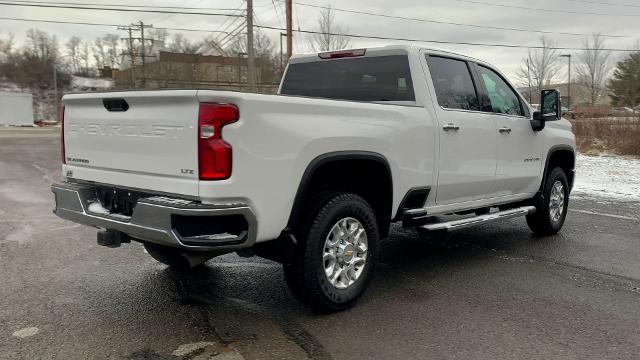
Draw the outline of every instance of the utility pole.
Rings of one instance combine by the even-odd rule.
[[[529,98],[529,102],[531,105],[532,101],[532,92],[531,85],[530,68],[530,64],[529,59],[526,60],[527,68],[528,87]]]
[[[246,0],[247,6],[246,14],[247,30],[247,52],[248,56],[247,61],[247,72],[249,87],[250,92],[256,92],[255,60],[254,48],[253,39],[253,0]]]
[[[145,43],[146,41],[144,33],[145,28],[150,28],[154,26],[152,25],[146,25],[141,21],[140,20],[138,24],[140,33],[140,37],[139,39],[141,48],[141,52],[140,56],[141,56],[142,69],[143,77],[142,75],[143,88],[145,87],[146,77],[146,59],[147,55],[145,49]]]
[[[238,90],[242,90],[242,85],[241,70],[242,58],[243,56],[247,56],[248,54],[243,52],[239,52],[238,55]]]
[[[285,33],[280,32],[279,41],[280,39],[280,72],[281,76],[284,70],[283,59],[283,37],[285,37],[288,35]]]
[[[144,29],[147,28],[154,27],[151,25],[146,25],[141,21],[140,20],[138,25],[141,33],[140,39],[141,47],[141,59],[143,67],[143,70],[146,63],[145,41]]]
[[[135,77],[134,73],[135,69],[135,60],[133,42],[133,37],[132,33],[135,28],[131,26],[120,26],[116,29],[123,30],[128,32],[128,38],[123,38],[120,40],[127,40],[128,52],[124,54],[130,57],[130,86],[133,87],[135,86]]]
[[[287,47],[287,61],[292,55],[293,50],[292,48],[293,44],[292,39],[292,0],[285,0],[286,2],[286,25]]]
[[[57,75],[56,60],[54,60],[53,63],[53,83],[54,93],[55,107],[55,111],[58,124],[61,120],[60,117],[60,110],[59,99],[57,81]]]
[[[567,108],[570,109],[571,107],[571,54],[564,54],[559,56],[568,58],[568,95],[567,99],[568,103]]]
[[[142,81],[144,82],[146,78],[145,73],[146,58],[154,56],[147,55],[145,50],[146,42],[150,39],[146,39],[144,32],[145,28],[152,28],[154,25],[145,25],[142,21],[128,26],[121,26],[117,29],[127,31],[129,37],[120,39],[127,41],[128,51],[124,54],[129,56],[131,65],[130,74],[130,82],[132,87],[135,87],[136,78],[135,75],[136,57],[140,57],[143,72]],[[134,41],[138,41],[140,44],[140,53],[135,52]],[[133,37],[133,31],[140,31],[140,37]]]

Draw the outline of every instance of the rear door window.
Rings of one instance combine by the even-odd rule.
[[[407,55],[392,55],[387,56],[348,58],[289,64],[280,93],[286,95],[292,95],[322,98],[362,101],[415,101],[415,97]]]
[[[428,65],[436,92],[437,99],[440,106],[449,109],[474,110],[479,111],[479,103],[477,94],[468,65],[466,61],[444,57],[436,56],[428,56]]]

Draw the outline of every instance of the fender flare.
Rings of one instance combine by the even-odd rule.
[[[569,145],[560,144],[562,145],[555,145],[551,147],[548,151],[547,156],[545,160],[545,165],[543,170],[542,175],[541,183],[539,188],[538,193],[541,194],[546,182],[546,176],[549,170],[549,165],[551,157],[552,159],[553,154],[559,151],[569,151],[573,154],[574,160],[574,171],[575,167],[575,160],[576,156],[574,148]],[[572,178],[571,184],[573,185],[574,181],[573,174],[567,174],[567,176],[571,176]]]
[[[301,178],[292,206],[289,218],[287,224],[287,229],[293,229],[295,225],[299,223],[304,204],[314,173],[322,166],[332,162],[350,160],[365,160],[374,161],[383,165],[387,170],[389,178],[389,188],[388,190],[391,195],[391,203],[393,200],[393,181],[392,172],[386,157],[376,152],[364,151],[339,151],[322,154],[313,159],[307,166]]]

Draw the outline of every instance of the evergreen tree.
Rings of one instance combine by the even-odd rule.
[[[618,106],[625,106],[634,108],[640,104],[640,52],[636,52],[631,54],[626,58],[618,63],[611,80],[609,82],[609,88],[612,94],[613,105]]]

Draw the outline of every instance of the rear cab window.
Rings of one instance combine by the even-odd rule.
[[[389,101],[398,102],[415,102],[415,94],[407,55],[390,55],[386,56],[355,57],[296,63],[289,64],[281,87],[280,94],[320,98],[372,102],[382,102]]]

